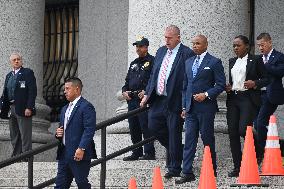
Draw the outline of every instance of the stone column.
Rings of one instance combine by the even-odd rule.
[[[79,2],[79,10],[80,14],[79,25],[79,46],[78,59],[79,63],[78,71],[78,75],[82,80],[84,85],[83,92],[83,96],[93,103],[96,109],[97,115],[97,122],[107,119],[116,115],[115,110],[120,104],[115,95],[118,90],[120,90],[123,84],[127,68],[127,38],[128,4],[128,0],[85,0]]]
[[[50,122],[44,119],[50,110],[48,106],[46,106],[42,96],[43,72],[43,47],[44,23],[45,1],[41,0],[9,0],[5,1],[1,1],[0,12],[1,12],[0,19],[0,71],[1,75],[0,80],[0,90],[2,95],[5,76],[11,70],[11,66],[9,61],[9,57],[12,52],[20,52],[23,57],[23,66],[33,69],[37,82],[37,96],[36,103],[37,115],[33,117],[33,148],[38,145],[48,142],[54,139],[54,138],[47,130],[50,125]],[[0,120],[0,127],[1,153],[5,152],[5,154],[0,154],[0,159],[9,157],[11,149],[9,132],[7,120]]]
[[[280,0],[258,0],[256,1],[255,2],[255,39],[260,33],[265,32],[267,32],[271,35],[273,43],[273,47],[277,50],[283,53],[284,53],[284,16],[283,18],[284,12],[284,1]],[[282,106],[278,106],[276,113],[275,113],[278,119],[279,134],[282,139],[284,139],[284,119],[283,115],[284,111],[284,105],[280,105]],[[282,82],[284,85],[284,78],[282,78]],[[260,53],[260,52],[256,50],[256,53]]]
[[[227,0],[201,1],[203,0],[190,1],[186,0],[172,1],[148,0],[129,0],[129,7],[128,44],[134,40],[137,35],[142,35],[147,37],[150,42],[150,53],[155,54],[156,50],[162,45],[164,45],[164,31],[166,27],[171,24],[177,25],[181,30],[181,39],[184,44],[191,47],[190,39],[198,34],[204,34],[208,39],[209,43],[208,52],[222,59],[227,76],[228,74],[228,59],[233,56],[232,42],[235,36],[241,34],[249,36],[249,13],[248,15],[249,6],[248,1]],[[217,126],[225,129],[226,124],[225,115],[226,110],[225,105],[225,96],[223,93],[220,97],[220,109],[222,114],[220,118],[218,113],[216,125]],[[129,61],[135,57],[135,50],[129,46]]]

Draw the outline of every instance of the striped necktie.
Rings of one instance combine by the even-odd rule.
[[[160,70],[161,68],[160,75],[158,85],[158,94],[163,95],[165,88],[165,82],[167,70],[170,60],[172,54],[172,50],[168,49],[167,54],[163,61]]]

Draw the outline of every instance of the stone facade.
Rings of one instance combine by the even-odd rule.
[[[78,56],[79,60],[78,75],[84,82],[83,95],[95,105],[97,112],[97,121],[99,122],[115,115],[115,111],[125,110],[125,106],[118,101],[115,94],[122,88],[129,63],[137,56],[132,45],[138,35],[142,35],[150,39],[150,53],[154,56],[157,49],[164,44],[164,28],[170,24],[174,24],[180,27],[182,40],[185,45],[191,46],[190,39],[197,34],[203,34],[207,36],[209,41],[209,52],[222,59],[227,74],[228,72],[228,59],[233,56],[232,43],[234,36],[241,34],[249,36],[249,0],[242,1],[236,0],[193,1],[183,0],[170,1],[152,0],[80,0],[79,5],[79,49]],[[42,95],[43,32],[45,0],[0,0],[0,74],[0,92],[3,88],[4,77],[11,69],[9,62],[9,54],[14,51],[20,51],[23,56],[25,66],[33,69],[37,79],[38,91],[37,104],[38,114],[35,118],[34,140],[40,143],[44,143],[41,139],[52,140],[52,136],[47,131],[48,121],[43,119],[49,110],[45,105]],[[271,33],[275,49],[284,52],[284,24],[283,12],[284,2],[280,0],[257,0],[255,8],[255,36],[263,31]],[[226,125],[225,114],[225,93],[219,97],[221,111],[216,119],[217,127],[224,130]],[[7,123],[1,119],[0,140],[9,141]],[[278,114],[283,116],[283,106],[279,106]],[[279,116],[281,124],[283,126],[283,119]],[[61,0],[60,2],[68,3],[68,0]],[[60,1],[53,0],[54,4]]]
[[[0,79],[0,90],[2,95],[3,86],[6,74],[11,71],[11,66],[9,60],[10,54],[15,51],[21,53],[23,57],[23,66],[33,69],[37,82],[37,96],[36,103],[37,115],[33,119],[33,147],[53,140],[55,138],[48,131],[50,123],[44,119],[49,112],[49,107],[45,105],[42,95],[42,89],[43,81],[42,77],[43,61],[43,40],[44,14],[45,2],[41,0],[27,0],[23,1],[9,0],[5,2],[1,1],[0,14],[0,72],[2,76]],[[0,160],[8,157],[11,153],[11,147],[7,120],[0,120],[0,151],[5,153],[0,153]],[[44,159],[53,159],[54,155]]]

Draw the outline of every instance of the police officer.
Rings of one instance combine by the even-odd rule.
[[[133,43],[133,46],[136,46],[136,53],[140,56],[131,63],[125,80],[125,84],[122,88],[122,93],[123,97],[127,100],[128,106],[128,111],[136,109],[140,107],[140,102],[144,95],[147,84],[150,77],[152,67],[154,61],[154,57],[149,54],[148,51],[149,42],[147,38],[139,37],[137,41]],[[148,138],[151,136],[148,129],[148,112],[143,112],[135,116],[128,118],[130,132],[132,143],[134,144],[142,141],[142,133],[144,139]],[[149,143],[144,145],[144,156],[142,147],[136,149],[132,151],[132,155],[131,155],[122,159],[125,161],[144,160],[155,160],[155,151],[153,143]]]

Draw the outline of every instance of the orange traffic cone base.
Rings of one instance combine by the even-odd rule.
[[[230,187],[239,187],[243,186],[250,187],[254,186],[265,187],[269,187],[269,185],[267,184],[231,184]]]
[[[278,130],[277,132],[276,117],[272,114],[270,117],[267,135],[265,150],[264,157],[262,165],[261,174],[259,175],[264,176],[284,176],[284,169],[282,165],[282,161],[281,152],[280,148]]]

